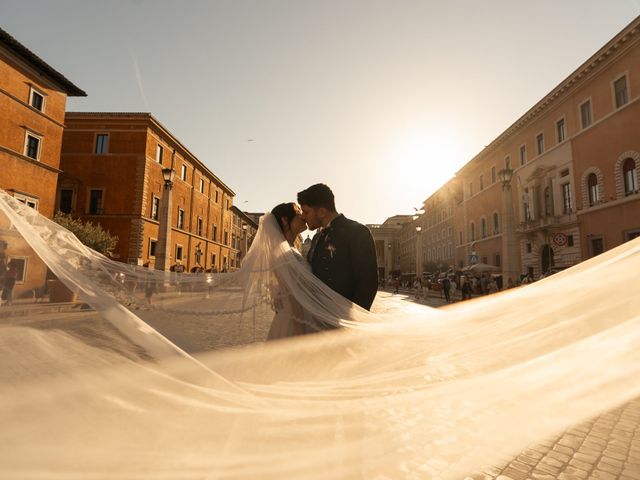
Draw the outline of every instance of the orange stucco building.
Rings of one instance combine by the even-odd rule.
[[[63,135],[65,110],[67,96],[87,96],[81,90],[6,32],[0,29],[0,166],[0,187],[26,203],[38,209],[44,215],[50,217],[54,214],[55,193],[59,170],[61,144]]]
[[[87,96],[84,92],[6,32],[0,29],[0,188],[49,218],[54,212],[56,186],[59,174],[60,152],[63,134],[66,103],[67,96]],[[0,216],[0,287],[3,291],[3,303],[34,298],[44,295],[48,272],[46,266],[4,216]],[[12,293],[7,296],[5,280],[11,276]]]
[[[91,113],[69,112],[66,116],[66,127],[62,144],[61,174],[58,187],[57,207],[62,211],[98,223],[119,239],[113,258],[125,262],[154,267],[161,220],[161,203],[166,192],[162,171],[168,167],[175,172],[171,190],[172,206],[168,221],[170,225],[169,252],[169,265],[189,271],[199,268],[205,269],[228,270],[237,264],[238,244],[233,244],[233,215],[231,211],[234,193],[172,134],[149,113]]]

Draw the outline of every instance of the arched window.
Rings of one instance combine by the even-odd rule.
[[[482,238],[488,237],[487,236],[487,223],[485,218],[482,218],[481,221],[481,232]]]
[[[475,226],[473,222],[472,222],[470,226],[470,233],[471,241],[474,241],[475,239]]]
[[[627,158],[624,162],[622,172],[623,170],[624,191],[625,195],[630,195],[634,193],[638,190],[637,173],[635,160],[631,158]]]
[[[587,179],[589,205],[592,206],[599,202],[599,195],[598,182],[597,177],[595,173],[590,173]]]
[[[497,212],[494,212],[493,217],[493,228],[494,234],[498,234],[499,232],[499,216]]]

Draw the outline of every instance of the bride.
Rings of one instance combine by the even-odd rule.
[[[270,340],[305,334],[305,324],[300,321],[302,312],[298,303],[284,281],[279,281],[278,286],[272,294],[274,298],[274,307],[276,312],[267,337]],[[301,254],[293,247],[296,239],[307,227],[306,223],[302,217],[302,211],[296,203],[282,203],[272,209],[271,214],[277,223],[284,238],[291,248],[290,252],[294,259],[299,262],[310,272],[310,267]]]

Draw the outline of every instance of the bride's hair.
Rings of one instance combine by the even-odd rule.
[[[283,233],[285,232],[285,227],[281,218],[285,217],[290,223],[296,215],[296,212],[294,208],[295,203],[291,202],[292,203],[282,203],[273,208],[271,212],[275,217]]]

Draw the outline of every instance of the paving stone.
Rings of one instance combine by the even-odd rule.
[[[585,439],[583,445],[589,446],[593,446],[590,448],[599,448],[604,447],[607,445],[608,441],[608,435],[605,439],[601,438],[590,435]]]
[[[560,475],[559,478],[563,475],[567,475],[567,480],[572,479],[586,479],[589,475],[588,471],[587,471],[570,466],[567,466]]]
[[[583,439],[575,436],[569,435],[562,437],[558,442],[558,444],[576,449],[582,444],[583,440]]]
[[[591,474],[590,479],[607,480],[617,480],[617,476],[600,470],[594,470]]]
[[[576,452],[573,448],[561,445],[554,445],[553,450],[558,452],[561,453],[571,456]]]
[[[581,461],[587,463],[591,465],[595,465],[599,457],[598,455],[589,455],[581,453],[576,453],[573,458],[573,459]]]
[[[615,459],[621,460],[623,461],[627,459],[626,451],[625,453],[621,453],[618,449],[610,448],[608,448],[604,450],[603,455],[614,458]]]
[[[630,470],[632,469],[626,469],[622,471],[622,475],[626,476],[633,479],[634,480],[640,480],[640,470],[636,469]]]
[[[504,470],[503,474],[497,477],[496,480],[527,480],[528,476],[528,473],[520,472],[517,470],[508,467]]]
[[[595,461],[594,463],[590,463],[579,460],[575,458],[574,458],[568,463],[572,466],[576,468],[588,471],[590,471],[594,468],[595,464]]]
[[[557,476],[549,473],[537,470],[534,470],[531,475],[531,478],[535,480],[557,480]]]
[[[618,475],[623,469],[622,466],[615,466],[607,463],[599,462],[597,466],[597,469],[614,475]]]
[[[535,467],[534,472],[537,471],[548,474],[555,475],[559,474],[560,472],[560,468],[546,463],[541,462]]]
[[[539,461],[539,458],[537,459],[531,457],[531,456],[523,454],[521,454],[515,459],[527,465],[532,467],[536,465]]]
[[[603,447],[598,446],[598,448],[594,448],[583,445],[584,446],[581,446],[577,453],[599,457],[602,453],[602,451],[607,447],[605,446],[601,446]]]
[[[548,452],[548,448],[544,453],[542,453],[533,449],[527,449],[523,451],[523,454],[529,457],[539,460],[544,457],[544,455]]]
[[[533,466],[529,465],[526,464],[516,460],[512,461],[507,468],[511,468],[524,473],[529,473],[533,468]]]
[[[572,457],[571,455],[564,454],[559,452],[555,450],[553,450],[548,453],[547,457],[552,458],[562,463],[563,464],[567,464]]]
[[[610,456],[603,455],[600,460],[601,463],[603,463],[622,468],[624,464],[624,462],[620,460],[609,457]]]

